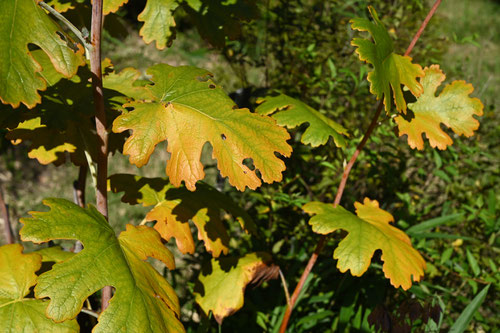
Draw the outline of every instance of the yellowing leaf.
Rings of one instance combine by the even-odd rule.
[[[277,278],[280,267],[270,264],[271,259],[268,253],[258,253],[250,253],[243,257],[228,257],[217,259],[212,259],[209,266],[203,268],[199,277],[199,281],[195,286],[194,292],[196,301],[208,316],[210,310],[219,324],[222,324],[223,319],[237,311],[243,306],[245,289],[248,284],[258,284],[267,280]]]
[[[289,128],[293,128],[307,122],[309,126],[302,135],[301,142],[305,144],[309,144],[314,147],[326,144],[331,135],[337,147],[341,147],[345,146],[345,138],[341,135],[347,135],[347,131],[344,127],[330,119],[306,104],[298,100],[283,94],[272,97],[267,97],[258,101],[260,104],[255,111],[260,114],[267,115],[274,113],[273,118],[277,121],[278,125],[285,126]]]
[[[396,109],[401,112],[406,112],[406,105],[401,88],[401,84],[405,85],[415,96],[419,96],[423,91],[422,87],[416,78],[425,75],[420,65],[411,63],[411,57],[407,56],[402,56],[394,53],[394,46],[390,37],[386,29],[383,24],[379,19],[375,10],[370,5],[369,10],[374,21],[372,22],[367,19],[361,18],[351,19],[352,29],[369,32],[374,41],[373,43],[366,39],[358,38],[354,38],[351,44],[358,47],[356,50],[359,56],[360,60],[368,62],[374,66],[374,70],[368,74],[368,80],[371,84],[370,89],[371,93],[376,95],[377,99],[384,98],[385,111],[389,111],[391,108],[390,96],[392,87]]]
[[[49,0],[44,2],[46,3],[60,13],[63,13],[71,9],[75,8],[73,1],[75,0]],[[105,0],[106,3],[107,0]]]
[[[40,47],[48,56],[54,69],[66,77],[72,77],[76,72],[79,65],[84,65],[83,51],[82,47],[76,52],[69,48],[57,33],[62,33],[62,29],[38,6],[36,0],[5,0],[0,2],[0,47],[1,51],[0,56],[0,99],[3,103],[12,105],[16,109],[21,102],[31,109],[42,100],[37,91],[46,89],[46,81],[39,73],[43,68],[32,56],[27,44],[33,44]]]
[[[206,248],[214,257],[218,257],[221,253],[228,254],[229,238],[221,217],[221,210],[228,212],[240,223],[241,227],[247,231],[255,233],[256,229],[253,221],[247,213],[239,207],[227,196],[206,184],[200,183],[194,193],[183,188],[172,188],[165,179],[157,178],[147,178],[124,174],[115,174],[109,178],[109,188],[115,193],[125,191],[122,201],[132,204],[141,203],[145,206],[156,205],[146,216],[146,221],[157,221],[154,228],[158,231],[163,239],[168,240],[175,238],[177,246],[182,253],[194,253],[195,245],[191,232],[189,221],[193,222],[198,230],[198,239],[204,242]]]
[[[124,106],[135,109],[118,117],[113,124],[113,132],[121,132],[131,129],[133,134],[127,139],[123,148],[124,154],[130,155],[130,162],[140,167],[146,164],[156,145],[160,142],[168,140],[167,150],[171,155],[166,168],[166,173],[174,186],[179,186],[183,180],[189,190],[194,190],[196,182],[204,178],[203,166],[200,161],[202,147],[207,141],[213,146],[213,158],[217,160],[217,164],[222,176],[227,176],[230,183],[241,191],[247,187],[254,189],[261,185],[261,180],[257,174],[258,169],[263,181],[270,183],[281,180],[285,164],[275,154],[276,152],[286,156],[290,156],[291,148],[286,142],[289,136],[286,130],[276,125],[271,118],[250,113],[247,109],[236,109],[233,102],[220,87],[216,86],[212,79],[210,73],[202,69],[187,66],[175,67],[162,64],[153,66],[148,70],[154,84],[148,87],[153,97],[152,101],[134,101]],[[256,169],[252,169],[243,163],[245,159],[251,159]]]
[[[116,290],[107,309],[99,315],[98,323],[92,332],[185,332],[179,320],[179,303],[174,291],[164,278],[149,264],[145,260],[150,257],[160,260],[170,269],[175,268],[173,256],[164,246],[158,234],[154,229],[144,226],[135,227],[127,224],[126,230],[117,238],[113,230],[102,215],[92,206],[84,209],[66,200],[60,199],[48,199],[43,202],[52,209],[47,212],[31,212],[32,217],[20,219],[24,226],[20,233],[23,240],[39,243],[55,239],[76,239],[81,241],[84,247],[82,251],[65,261],[55,264],[50,271],[40,275],[35,290],[35,296],[51,298],[45,314],[55,321],[62,321],[73,318],[77,315],[87,297],[107,285],[113,286]]]
[[[34,273],[40,269],[42,262],[42,257],[38,254],[34,253],[28,254],[22,254],[23,248],[20,244],[11,244],[0,247],[0,332],[55,332],[53,333],[79,332],[79,327],[75,319],[61,323],[56,323],[45,316],[45,311],[49,302],[25,297],[30,293],[30,289],[36,282],[37,277]]]
[[[341,272],[351,271],[353,276],[361,276],[368,268],[374,252],[379,249],[382,251],[383,269],[385,275],[396,288],[400,286],[406,290],[412,286],[412,281],[419,281],[424,274],[425,262],[418,252],[412,247],[409,237],[402,231],[390,225],[394,220],[391,214],[379,208],[378,201],[365,198],[364,203],[355,202],[357,216],[340,206],[334,207],[333,205],[316,202],[307,203],[304,207],[304,211],[314,216],[309,221],[314,232],[321,234],[328,234],[340,229],[347,231],[348,235],[339,244],[333,255],[334,259],[338,259],[337,266]]]
[[[463,81],[455,81],[450,84],[446,85],[440,94],[436,97],[436,92],[438,88],[445,79],[445,75],[440,69],[438,65],[434,65],[424,69],[425,75],[420,81],[424,88],[424,93],[418,98],[416,102],[408,105],[415,115],[409,122],[401,116],[396,117],[395,120],[398,125],[400,136],[404,135],[408,135],[408,143],[412,148],[423,149],[423,143],[422,134],[425,133],[431,146],[443,150],[454,142],[441,128],[441,123],[450,128],[457,134],[468,137],[472,136],[474,131],[479,127],[479,123],[472,115],[482,116],[483,112],[483,105],[478,98],[470,98],[469,96],[474,90],[473,86]]]
[[[143,12],[138,16],[138,20],[144,22],[144,24],[140,31],[140,35],[143,37],[144,41],[148,44],[155,40],[157,49],[163,49],[172,42],[175,37],[173,30],[175,23],[173,16],[173,11],[178,7],[178,3],[174,0],[148,0]]]
[[[103,0],[103,13],[104,15],[108,15],[110,13],[116,12],[118,9],[126,3],[129,1],[127,0]]]

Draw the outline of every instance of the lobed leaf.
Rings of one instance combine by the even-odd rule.
[[[337,266],[341,272],[351,271],[353,276],[361,276],[368,268],[374,252],[379,249],[382,251],[383,269],[386,277],[390,279],[391,284],[396,288],[400,286],[405,290],[409,289],[414,281],[419,281],[424,274],[425,262],[419,253],[412,247],[409,237],[402,231],[390,225],[394,220],[391,214],[379,208],[378,201],[365,198],[363,204],[355,202],[357,216],[346,210],[342,207],[318,202],[310,202],[303,207],[304,211],[313,216],[309,222],[314,232],[321,234],[328,234],[340,229],[347,231],[348,235],[339,244],[333,255],[334,259],[338,259]]]
[[[221,253],[228,254],[229,238],[221,217],[222,210],[231,214],[240,224],[245,231],[255,233],[256,229],[254,222],[246,212],[235,204],[230,198],[207,184],[200,183],[194,193],[183,188],[173,188],[166,179],[156,178],[148,178],[124,174],[114,174],[109,179],[109,187],[114,193],[125,192],[121,200],[130,204],[141,203],[145,206],[156,205],[146,216],[146,221],[157,221],[154,227],[160,234],[163,239],[168,240],[175,238],[177,246],[182,253],[194,253],[195,245],[191,232],[189,221],[193,222],[198,230],[198,239],[204,242],[206,250],[217,258]]]
[[[345,147],[345,138],[341,135],[347,135],[347,131],[343,126],[328,118],[316,110],[304,103],[298,100],[283,94],[273,97],[269,96],[258,101],[261,104],[256,108],[256,112],[260,114],[267,115],[274,113],[273,117],[279,126],[285,126],[290,129],[305,123],[309,123],[309,126],[302,135],[301,142],[305,144],[309,144],[313,147],[317,147],[326,144],[329,138],[332,137],[337,147]]]
[[[248,284],[259,284],[264,281],[271,279],[277,278],[279,270],[278,266],[270,264],[271,259],[270,254],[259,252],[247,254],[243,257],[228,257],[217,259],[212,259],[209,264],[202,269],[194,290],[195,299],[207,316],[211,310],[217,322],[221,325],[224,318],[239,310],[244,305],[244,293],[245,289]]]
[[[33,253],[29,254],[22,254],[23,248],[21,244],[8,244],[0,247],[0,285],[0,331],[5,332],[53,332],[58,333],[75,332],[79,332],[79,326],[76,320],[71,320],[61,323],[57,323],[46,317],[45,313],[48,303],[47,301],[25,297],[30,293],[30,289],[36,282],[37,277],[35,273],[41,268],[42,258],[40,254]]]
[[[44,67],[33,57],[32,53],[28,48],[28,44],[33,44],[41,48],[47,55],[56,71],[67,78],[72,77],[77,71],[78,67],[84,64],[83,49],[79,44],[76,52],[67,46],[67,42],[57,34],[62,34],[71,44],[72,42],[59,26],[38,5],[38,0],[10,0],[8,1],[0,1],[0,50],[1,48],[0,58],[0,100],[4,103],[16,108],[22,103],[30,109],[42,101],[38,91],[46,89],[47,82],[40,73]]]
[[[291,155],[291,148],[286,142],[289,136],[286,130],[277,126],[271,118],[250,113],[247,109],[236,109],[234,103],[224,92],[221,87],[215,85],[209,72],[198,68],[186,66],[176,67],[160,64],[152,67],[148,70],[154,84],[148,86],[153,100],[135,100],[125,106],[134,109],[118,117],[113,124],[113,131],[117,133],[132,129],[132,134],[127,140],[123,148],[124,154],[130,155],[130,162],[140,167],[147,163],[156,145],[160,142],[168,140],[167,150],[171,155],[167,163],[166,172],[173,186],[179,186],[183,180],[188,189],[194,191],[197,180],[202,180],[205,175],[200,160],[202,147],[207,141],[213,146],[213,158],[217,160],[217,164],[222,176],[227,176],[231,184],[241,191],[247,186],[253,190],[262,184],[257,172],[259,172],[263,181],[269,183],[281,180],[285,164],[275,154],[276,152],[286,156]],[[244,164],[244,159],[253,159],[254,170]]]
[[[116,291],[107,309],[101,313],[93,332],[185,332],[179,320],[179,303],[174,291],[168,283],[154,268],[144,261],[149,257],[161,260],[170,270],[175,267],[173,256],[163,245],[157,231],[148,227],[127,225],[126,230],[116,237],[113,230],[102,215],[92,206],[84,209],[64,199],[46,199],[43,203],[51,208],[49,212],[29,212],[33,217],[20,219],[24,226],[20,233],[23,240],[39,243],[55,239],[76,239],[82,242],[84,249],[70,259],[54,265],[51,270],[40,275],[35,290],[35,296],[51,298],[45,314],[57,322],[67,320],[75,317],[82,307],[84,301],[92,294],[108,285],[114,287]]]
[[[173,17],[173,13],[178,6],[177,0],[148,0],[144,9],[138,17],[138,20],[144,22],[144,24],[139,33],[143,37],[144,41],[148,44],[155,40],[157,49],[163,49],[168,45],[169,47],[175,37],[174,26],[175,28],[175,22]]]
[[[362,18],[358,18],[351,20],[352,29],[360,31],[367,31],[372,37],[374,42],[360,38],[354,38],[351,44],[357,47],[356,52],[359,56],[360,60],[365,61],[373,65],[374,70],[368,73],[367,79],[371,83],[370,88],[370,92],[376,95],[378,100],[383,97],[386,112],[390,111],[391,107],[390,97],[392,88],[396,109],[401,112],[406,113],[406,103],[403,96],[401,85],[406,86],[417,98],[424,91],[421,85],[417,80],[418,77],[422,77],[424,73],[420,65],[411,63],[412,58],[408,56],[402,56],[394,53],[394,46],[388,33],[373,7],[369,6],[369,10],[374,22]]]
[[[450,128],[457,134],[468,137],[472,136],[479,126],[479,122],[472,115],[482,116],[483,112],[483,105],[478,98],[470,98],[469,96],[474,90],[473,86],[463,81],[455,81],[450,84],[446,85],[440,94],[436,96],[437,89],[446,78],[445,74],[441,71],[438,65],[433,65],[424,69],[425,76],[419,80],[424,88],[424,93],[418,98],[416,102],[407,105],[414,112],[414,117],[409,121],[399,115],[395,119],[399,129],[399,136],[408,135],[408,143],[412,148],[423,149],[423,143],[422,134],[425,133],[431,146],[443,150],[454,142],[449,135],[441,129],[441,123]]]

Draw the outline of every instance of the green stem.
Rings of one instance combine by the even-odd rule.
[[[71,30],[80,41],[85,48],[87,59],[89,54],[90,54],[92,49],[92,45],[86,41],[86,40],[81,31],[77,28],[68,20],[61,14],[54,9],[43,1],[41,1],[37,3],[43,8],[49,12],[59,20],[64,23],[67,27],[67,28]]]

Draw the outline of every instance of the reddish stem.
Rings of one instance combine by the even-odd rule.
[[[0,191],[0,208],[4,222],[4,229],[5,239],[8,245],[9,244],[13,244],[15,241],[13,234],[11,225],[7,206],[3,198],[3,194],[1,190]]]
[[[304,284],[325,244],[327,237],[326,235],[322,235],[319,240],[314,251],[311,256],[295,289],[290,300],[290,304],[287,306],[280,328],[280,333],[285,333],[293,308],[302,289]],[[370,124],[361,141],[358,145],[353,155],[346,166],[343,173],[341,181],[338,187],[335,199],[333,205],[336,206],[340,203],[349,174],[361,151],[367,142],[371,134],[375,128],[379,117],[383,109],[383,101],[380,101],[374,116]],[[441,0],[436,0],[411,42],[404,55],[408,56],[414,47],[431,18],[434,14],[441,2]]]
[[[102,80],[101,57],[101,39],[103,16],[103,9],[102,11],[103,0],[93,0],[92,7],[91,38],[92,48],[90,54],[90,64],[92,76],[92,82],[95,112],[96,126],[97,134],[100,141],[100,145],[97,158],[97,178],[96,203],[98,211],[107,218],[108,216],[107,189],[107,161],[108,137],[106,127],[106,119],[104,103]],[[103,290],[101,302],[102,310],[106,309],[109,303],[111,296],[111,287],[107,286]]]

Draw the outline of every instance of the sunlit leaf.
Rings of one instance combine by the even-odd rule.
[[[274,153],[290,156],[291,148],[286,142],[289,137],[287,131],[276,125],[271,118],[251,113],[246,109],[237,109],[232,101],[221,88],[214,83],[209,72],[198,68],[185,66],[175,67],[161,64],[151,67],[148,71],[154,84],[147,86],[154,99],[150,101],[136,100],[124,106],[134,109],[118,117],[113,124],[113,132],[121,132],[131,129],[132,133],[123,148],[124,154],[130,155],[130,162],[140,167],[147,163],[156,145],[163,141],[168,140],[167,150],[171,155],[167,163],[166,172],[173,186],[179,186],[183,180],[189,190],[194,190],[196,182],[203,179],[205,175],[200,159],[203,145],[208,142],[213,146],[213,156],[222,175],[228,177],[230,183],[241,191],[247,187],[254,189],[262,184],[257,172],[260,173],[262,180],[268,183],[281,180],[285,164]],[[244,164],[244,159],[252,159],[254,170]]]
[[[351,20],[353,30],[368,31],[375,42],[360,38],[354,38],[351,44],[357,47],[356,52],[359,56],[360,60],[365,61],[373,65],[374,70],[368,73],[368,81],[371,83],[370,88],[370,92],[376,95],[378,100],[383,97],[386,112],[390,110],[392,104],[390,98],[392,88],[396,109],[404,113],[406,112],[406,103],[403,96],[401,85],[405,85],[415,96],[419,96],[423,91],[421,84],[417,80],[418,77],[422,77],[424,73],[420,65],[411,63],[411,57],[407,56],[402,56],[394,53],[394,45],[386,29],[380,20],[375,10],[370,5],[369,10],[374,22],[363,18],[358,18]]]
[[[140,31],[140,34],[146,43],[150,43],[155,40],[157,49],[163,49],[165,46],[170,45],[175,36],[173,29],[175,26],[175,22],[173,16],[173,11],[179,6],[176,0],[148,0],[143,12],[138,16],[138,20],[144,22],[144,24]]]
[[[479,126],[479,122],[472,115],[482,116],[483,112],[483,105],[479,99],[468,97],[474,90],[472,85],[462,81],[455,81],[450,84],[446,85],[440,94],[436,96],[437,89],[445,79],[445,75],[440,69],[438,65],[434,65],[424,69],[425,75],[420,81],[424,88],[424,92],[415,102],[407,105],[414,112],[414,117],[408,121],[401,116],[396,117],[395,120],[398,125],[400,136],[408,135],[408,143],[412,148],[423,149],[424,144],[422,136],[425,133],[432,147],[444,150],[454,142],[451,138],[441,127],[442,124],[452,129],[456,134],[468,137],[472,136]]]
[[[244,293],[245,289],[248,284],[259,284],[269,279],[278,278],[279,267],[270,263],[271,259],[268,254],[259,252],[247,254],[243,257],[228,257],[216,259],[212,259],[208,266],[203,267],[194,291],[196,301],[207,315],[211,311],[219,324],[222,324],[223,319],[237,311],[244,305]]]
[[[198,239],[204,242],[206,248],[214,257],[218,257],[221,253],[228,254],[229,237],[221,217],[221,210],[231,214],[240,224],[244,230],[255,233],[256,229],[253,221],[247,213],[233,202],[229,197],[206,184],[199,183],[195,192],[189,191],[185,188],[173,188],[165,179],[157,178],[148,178],[124,174],[111,175],[109,182],[109,188],[116,193],[124,191],[122,201],[132,204],[141,203],[145,206],[156,205],[146,216],[146,221],[157,221],[154,227],[166,241],[175,238],[177,246],[182,253],[195,253],[195,244],[191,232],[189,221],[192,221],[198,230]]]
[[[341,272],[351,271],[353,276],[361,276],[368,268],[375,250],[382,250],[383,271],[385,275],[396,288],[400,286],[407,291],[411,286],[413,281],[419,281],[424,274],[425,262],[419,253],[412,247],[409,237],[402,231],[390,225],[394,220],[391,214],[379,208],[378,201],[365,198],[364,203],[355,202],[357,216],[341,207],[317,202],[308,203],[304,207],[304,211],[314,216],[309,221],[314,232],[321,234],[329,234],[339,229],[345,230],[349,233],[339,244],[333,255],[334,259],[338,259],[337,266]]]
[[[48,304],[48,301],[25,297],[30,293],[30,289],[36,282],[37,277],[34,273],[40,269],[42,262],[42,258],[40,254],[33,253],[29,254],[22,254],[23,248],[20,244],[11,244],[0,247],[0,332],[53,332],[58,333],[75,332],[79,332],[79,327],[76,320],[71,320],[60,323],[56,323],[44,315]]]
[[[99,316],[98,323],[92,332],[185,332],[179,320],[179,303],[174,291],[164,278],[145,260],[150,257],[160,260],[170,269],[175,268],[173,256],[162,243],[158,233],[154,229],[144,226],[135,227],[127,224],[126,230],[117,238],[113,230],[102,215],[92,206],[84,209],[66,200],[60,199],[48,199],[43,202],[52,209],[47,212],[31,212],[32,217],[20,219],[24,226],[20,233],[23,240],[39,243],[55,239],[76,239],[82,242],[84,249],[68,260],[55,264],[51,270],[40,275],[35,290],[35,296],[51,298],[45,314],[56,321],[61,321],[73,318],[78,314],[86,298],[105,286],[113,286],[116,291],[110,302],[109,307]]]
[[[67,42],[58,35],[63,30],[40,8],[35,0],[9,0],[0,2],[0,47],[1,51],[0,56],[0,99],[3,103],[12,105],[15,109],[21,102],[31,109],[42,100],[37,91],[45,90],[47,84],[40,72],[43,68],[33,57],[27,44],[33,44],[41,48],[48,57],[55,70],[66,77],[71,77],[76,73],[79,66],[84,64],[83,47],[79,46],[77,53],[67,46]],[[68,36],[64,36],[72,43]]]
[[[320,113],[306,104],[298,100],[283,94],[272,97],[271,96],[258,100],[259,105],[255,111],[260,114],[267,115],[274,113],[273,118],[277,121],[278,125],[285,126],[291,129],[305,123],[309,125],[301,137],[301,142],[305,144],[309,144],[314,147],[326,144],[329,138],[332,137],[337,147],[341,147],[345,146],[345,140],[343,135],[347,135],[347,131],[344,127]]]

